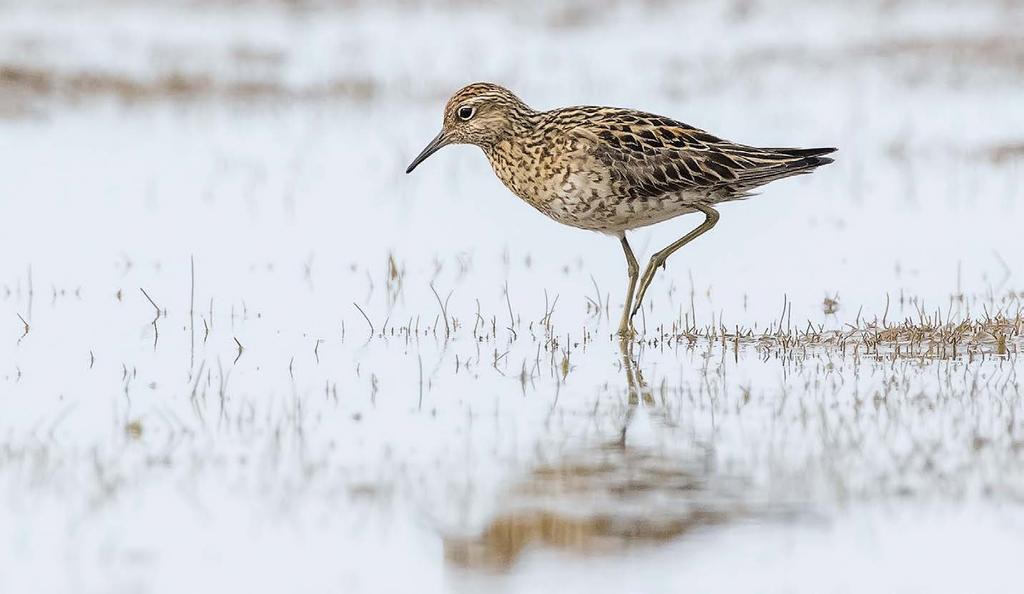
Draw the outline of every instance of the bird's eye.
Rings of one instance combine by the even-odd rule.
[[[457,114],[460,119],[464,121],[472,118],[475,113],[475,108],[469,105],[462,105],[458,110]]]

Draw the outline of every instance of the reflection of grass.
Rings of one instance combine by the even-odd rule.
[[[395,285],[346,311],[358,331],[341,337],[324,327],[300,341],[304,352],[268,354],[267,341],[281,340],[248,317],[217,318],[211,302],[207,330],[221,350],[200,350],[195,374],[188,354],[190,309],[174,308],[166,286],[140,292],[131,320],[150,323],[150,309],[160,317],[159,368],[130,354],[123,361],[102,356],[88,380],[121,365],[124,391],[116,396],[116,442],[91,454],[95,472],[83,481],[73,423],[62,429],[75,404],[44,413],[39,431],[27,426],[0,448],[0,466],[19,488],[52,492],[74,483],[73,495],[114,510],[153,482],[180,475],[202,487],[228,480],[243,494],[295,508],[329,502],[343,513],[356,504],[391,512],[391,498],[447,502],[437,507],[440,526],[458,525],[461,536],[443,535],[445,558],[458,567],[508,570],[535,546],[575,555],[614,554],[686,539],[735,523],[813,517],[834,502],[937,497],[955,500],[978,493],[995,501],[1019,500],[1021,439],[1018,360],[1024,322],[1018,293],[1001,298],[959,293],[950,300],[951,311],[928,313],[904,297],[872,319],[845,300],[827,328],[790,320],[790,303],[754,328],[695,325],[693,309],[624,348],[619,368],[607,346],[617,342],[595,299],[550,297],[529,309],[516,306],[528,288],[505,285],[501,296],[472,293],[457,284],[451,305],[446,300],[451,284],[408,281],[399,257],[371,264]],[[496,496],[497,512],[475,523],[455,501],[473,506],[512,458],[511,485]],[[424,452],[414,432],[375,436],[377,428],[411,422],[445,436]],[[531,453],[521,458],[524,438],[505,439],[527,423],[543,427]],[[23,350],[38,347],[54,326],[35,321]],[[188,361],[176,378],[156,386],[161,370]],[[672,307],[648,311],[660,324]],[[247,337],[245,356],[229,364],[243,347],[234,335]],[[0,300],[18,298],[15,293],[0,285]],[[398,312],[411,318],[395,325],[387,320]],[[275,322],[297,325],[290,312]],[[86,392],[83,401],[95,407],[96,394]],[[411,310],[391,310],[396,298]]]
[[[817,515],[822,494],[844,501],[940,494],[955,499],[964,497],[977,482],[984,484],[984,496],[1016,498],[1017,458],[1024,445],[1016,421],[1021,402],[1015,377],[1017,356],[1024,341],[1024,312],[1012,293],[997,314],[924,313],[896,322],[888,310],[877,319],[857,318],[842,329],[828,330],[811,324],[799,330],[788,322],[789,306],[763,330],[685,325],[690,317],[645,339],[622,343],[621,391],[613,391],[610,405],[598,395],[593,407],[578,402],[559,405],[587,417],[586,427],[600,426],[593,448],[568,454],[548,452],[497,498],[498,511],[473,533],[444,537],[446,561],[462,568],[510,571],[523,554],[537,547],[581,555],[616,554],[637,546],[656,545],[744,518],[784,520]],[[667,453],[635,445],[625,434],[640,410],[675,449]],[[785,371],[781,386],[759,381],[737,385],[735,371],[774,367],[781,361]],[[681,373],[659,369],[667,361],[663,356],[705,364]],[[981,310],[985,307],[964,296],[956,305]],[[552,361],[550,377],[565,382]],[[750,361],[749,352],[756,351],[764,361]],[[653,380],[653,390],[641,376],[641,370]],[[555,430],[553,440],[560,444],[565,438]]]

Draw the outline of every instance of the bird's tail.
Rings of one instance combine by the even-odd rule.
[[[805,174],[820,166],[835,162],[832,158],[823,156],[834,152],[838,149],[832,147],[806,149],[796,148],[759,148],[757,156],[758,165],[747,169],[739,174],[739,186],[746,190],[766,184],[775,180],[796,175]]]
[[[800,169],[816,167],[834,162],[832,158],[822,156],[836,152],[837,149],[833,147],[823,147],[821,148],[800,149],[798,148],[767,148],[763,150],[788,158],[787,165],[792,168]]]

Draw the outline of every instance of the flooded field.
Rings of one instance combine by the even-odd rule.
[[[786,2],[359,3],[179,2],[0,3],[0,526],[0,592],[951,592],[1015,592],[1024,542],[1024,249],[1020,233],[1024,212],[1024,4],[1016,2]],[[654,283],[637,321],[642,337],[624,343],[614,336],[625,288],[625,262],[615,239],[558,226],[513,197],[498,183],[477,148],[447,148],[407,177],[404,167],[437,130],[445,97],[473,79],[501,81],[537,108],[581,103],[631,106],[659,112],[751,145],[839,146],[835,164],[724,207],[718,228],[674,256]],[[685,217],[630,235],[641,260],[698,224]]]

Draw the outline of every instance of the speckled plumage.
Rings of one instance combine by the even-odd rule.
[[[615,235],[621,239],[630,268],[631,283],[626,302],[629,309],[637,267],[624,232],[698,210],[706,215],[705,225],[653,256],[642,279],[634,315],[656,269],[675,250],[712,227],[718,219],[714,204],[748,197],[754,189],[774,180],[806,173],[833,160],[825,156],[835,148],[762,148],[733,143],[669,118],[635,110],[607,107],[582,106],[543,111],[533,110],[507,89],[491,83],[474,83],[458,91],[446,104],[443,131],[409,166],[408,173],[428,156],[446,144],[465,143],[477,145],[484,151],[498,178],[515,194],[547,216],[566,225]],[[625,313],[620,332],[632,333]]]
[[[759,148],[732,143],[669,118],[630,109],[588,106],[569,107],[543,112],[534,111],[505,88],[487,83],[477,83],[463,88],[450,99],[446,112],[456,120],[455,108],[466,104],[481,105],[504,112],[510,125],[501,133],[490,135],[480,144],[498,177],[513,193],[558,223],[612,234],[648,225],[694,211],[693,202],[715,204],[748,196],[750,191],[773,180],[807,172],[832,160],[821,156],[835,149]]]

